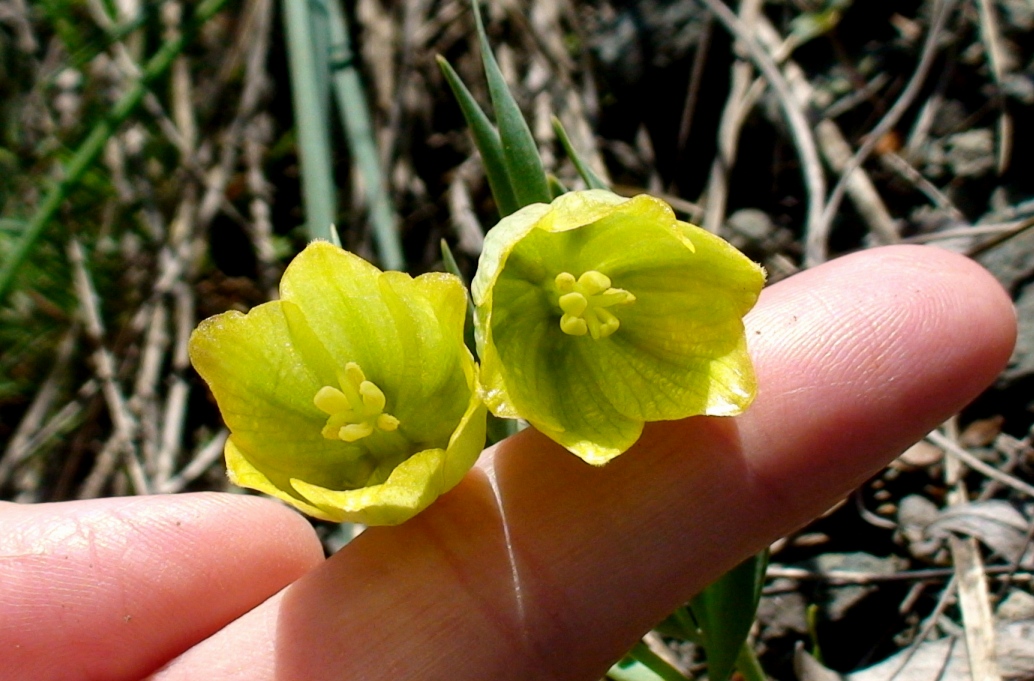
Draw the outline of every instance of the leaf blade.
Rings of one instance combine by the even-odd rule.
[[[489,44],[482,20],[478,0],[473,0],[472,4],[485,71],[502,145],[504,159],[518,203],[523,206],[535,203],[550,203],[551,194],[536,144],[527,123],[505,81]]]
[[[438,56],[437,61],[458,103],[471,132],[476,147],[481,155],[487,178],[500,215],[504,217],[514,212],[520,207],[508,172],[500,135],[453,68],[443,57]]]

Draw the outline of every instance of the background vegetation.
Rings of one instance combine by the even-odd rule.
[[[1034,4],[1029,0],[744,0],[730,9],[719,0],[496,0],[486,7],[487,27],[505,75],[530,122],[548,169],[569,186],[580,186],[549,122],[557,114],[583,157],[621,192],[661,194],[689,219],[727,237],[768,268],[772,282],[844,252],[890,243],[920,242],[968,253],[988,266],[1013,294],[1020,312],[1021,341],[1009,369],[977,405],[917,446],[826,517],[775,545],[755,643],[770,675],[791,678],[798,641],[842,673],[897,655],[886,670],[943,647],[942,661],[964,647],[942,645],[978,630],[998,638],[999,666],[1007,677],[1034,677],[1029,637],[1032,512],[1031,390],[1034,360],[1034,160],[1030,121],[1034,107]],[[484,174],[434,56],[446,56],[481,101],[488,101],[466,0],[362,0],[310,4],[322,18],[307,43],[323,61],[299,67],[285,6],[269,0],[31,0],[0,1],[0,498],[23,502],[227,488],[220,458],[225,434],[211,399],[186,358],[186,339],[199,319],[232,308],[244,310],[271,297],[284,265],[308,240],[315,215],[332,215],[345,246],[381,264],[417,273],[442,268],[439,242],[444,238],[468,275],[496,215]],[[991,620],[975,621],[958,606],[960,563],[988,576],[996,609]],[[697,670],[695,649],[653,633],[646,645],[686,673]],[[344,530],[321,525],[329,551],[348,539]],[[798,652],[797,674],[822,673]],[[306,87],[316,94],[300,109],[297,101]]]

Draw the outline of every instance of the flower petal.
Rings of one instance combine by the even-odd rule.
[[[363,485],[366,481],[356,464],[363,452],[343,442],[326,440],[321,433],[327,416],[315,406],[313,399],[326,380],[315,363],[300,353],[297,339],[284,314],[289,302],[271,302],[253,308],[248,314],[229,312],[203,321],[191,336],[189,348],[192,363],[211,388],[232,436],[235,448],[276,485],[286,485],[289,475],[301,475],[325,485],[344,487]]]
[[[371,525],[395,525],[409,519],[424,509],[439,496],[456,485],[473,465],[481,451],[485,437],[485,406],[478,400],[473,398],[446,449],[438,448],[424,450],[414,454],[396,466],[384,483],[352,490],[333,490],[298,479],[290,480],[292,487],[319,511],[319,516],[338,522],[350,521]]]
[[[284,490],[290,487],[275,484],[264,473],[254,466],[242,452],[236,447],[231,437],[226,443],[224,450],[226,461],[228,477],[233,484],[262,492],[286,502],[301,511],[311,516],[325,520],[334,521],[333,517],[318,507],[310,504]]]

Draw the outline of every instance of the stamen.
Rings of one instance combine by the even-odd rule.
[[[346,442],[354,442],[371,435],[377,430],[388,432],[397,430],[400,424],[396,417],[383,412],[386,402],[385,394],[377,385],[367,379],[358,364],[350,361],[337,376],[340,388],[322,386],[312,400],[315,406],[329,416],[321,432],[326,439],[339,439]]]
[[[576,280],[573,274],[564,271],[554,278],[559,294],[558,304],[563,313],[560,322],[561,330],[568,335],[579,336],[589,334],[594,339],[604,338],[613,334],[620,327],[620,321],[608,308],[616,305],[629,304],[635,301],[635,296],[626,290],[612,287],[611,279],[602,273],[594,270],[587,270]]]

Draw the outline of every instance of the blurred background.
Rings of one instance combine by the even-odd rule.
[[[755,640],[768,674],[784,679],[829,672],[803,663],[802,646],[856,681],[889,678],[908,656],[911,679],[967,678],[955,661],[976,626],[998,642],[998,668],[1004,678],[1034,678],[1033,524],[1034,248],[1034,0],[740,0],[492,0],[483,10],[500,65],[532,128],[548,171],[571,189],[582,186],[549,121],[558,116],[582,157],[620,193],[661,195],[686,219],[717,232],[765,265],[773,282],[843,253],[890,243],[924,243],[969,254],[990,269],[1014,297],[1020,316],[1021,340],[1006,372],[978,401],[814,524],[776,543]],[[488,99],[467,0],[199,0],[0,0],[0,499],[26,502],[228,488],[221,457],[226,434],[213,401],[186,359],[186,340],[200,318],[270,300],[286,263],[331,219],[344,246],[382,266],[418,273],[443,269],[440,242],[446,240],[466,276],[472,275],[485,233],[499,218],[460,112],[434,58],[446,57],[486,108]],[[959,560],[987,577],[994,616],[978,624],[959,607]],[[697,650],[653,633],[646,643],[687,674],[700,669]],[[354,531],[316,523],[331,552]],[[917,672],[911,660],[935,660]]]

